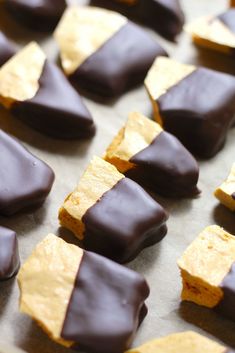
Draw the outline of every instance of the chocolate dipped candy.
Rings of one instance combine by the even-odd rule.
[[[54,174],[51,168],[42,161],[33,155],[27,150],[16,140],[1,130],[0,131],[0,144],[1,158],[0,181],[0,215],[9,216],[19,211],[41,205],[49,194],[54,181]]]
[[[192,152],[198,156],[204,158],[208,158],[214,156],[223,146],[225,142],[228,129],[232,126],[235,121],[235,78],[231,75],[226,74],[205,68],[191,65],[182,64],[168,58],[161,57],[156,59],[145,80],[145,85],[153,106],[155,120],[159,123],[169,132],[177,136],[184,145]]]
[[[229,175],[225,181],[216,189],[214,194],[215,196],[221,203],[232,211],[235,211],[235,164],[233,164]]]
[[[1,66],[7,61],[16,53],[16,49],[14,44],[0,31],[0,66]]]
[[[123,14],[132,19],[142,23],[147,26],[149,26],[158,32],[163,36],[170,40],[174,40],[177,35],[181,32],[184,22],[184,15],[178,0],[167,0],[169,1],[156,0],[91,0],[92,5],[105,7],[112,10],[117,11]]]
[[[67,243],[50,233],[35,249],[32,254],[21,268],[18,276],[18,280],[21,293],[20,300],[20,311],[32,317],[46,332],[53,340],[65,346],[91,353],[121,353],[129,347],[140,324],[147,313],[147,309],[144,303],[149,294],[149,288],[143,277],[135,272],[113,262],[99,255],[85,251],[73,245]]]
[[[72,231],[81,242],[82,246],[87,250],[91,250],[121,263],[127,262],[135,258],[142,249],[158,242],[166,235],[167,229],[166,224],[167,216],[165,210],[136,183],[119,172],[114,166],[100,158],[94,157],[82,177],[77,187],[65,200],[59,212],[59,219],[62,226]]]
[[[230,350],[223,346],[195,332],[189,331],[185,331],[187,332],[176,333],[165,337],[152,340],[136,348],[130,350],[125,353],[190,353],[200,353],[204,352],[209,353],[234,353],[234,351]]]
[[[209,226],[200,234],[186,250],[178,262],[181,273],[183,283],[182,300],[194,302],[199,305],[214,309],[223,315],[233,320],[235,320],[235,263],[235,237],[218,226]]]
[[[95,132],[95,128],[93,120],[89,112],[82,101],[79,95],[71,85],[57,66],[47,60],[45,54],[35,42],[32,42],[24,48],[3,65],[0,69],[0,102],[15,116],[42,133],[56,138],[67,139],[92,137]]]
[[[235,9],[233,8],[217,16],[207,16],[198,19],[186,26],[186,30],[192,37],[193,42],[199,46],[218,51],[227,54],[235,56]]]
[[[75,85],[96,94],[108,97],[118,96],[128,89],[143,82],[145,76],[157,55],[167,55],[163,48],[141,28],[133,23],[128,21],[127,18],[117,13],[103,9],[93,7],[77,6],[72,6],[66,10],[55,32],[55,38],[60,48],[61,62],[63,69],[65,73]]]
[[[66,7],[66,0],[49,0],[4,0],[6,8],[12,15],[17,20],[24,25],[34,30],[45,31],[49,31],[53,30],[63,13]]]
[[[11,278],[16,275],[19,269],[20,265],[20,261],[19,254],[17,237],[15,232],[7,228],[3,227],[0,226],[0,281],[7,280]]]
[[[176,137],[164,131],[159,124],[138,113],[131,113],[125,125],[119,132],[117,136],[115,137],[106,151],[105,158],[108,162],[112,163],[122,173],[143,185],[148,187],[153,191],[157,192],[165,196],[191,196],[199,193],[197,185],[199,174],[199,168],[197,162]]]

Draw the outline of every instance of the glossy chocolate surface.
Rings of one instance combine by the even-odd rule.
[[[116,33],[100,48],[83,63],[70,77],[73,83],[87,90],[100,95],[110,97],[117,96],[135,85],[142,83],[155,58],[160,55],[167,55],[163,48],[154,40],[141,28],[130,21]]]
[[[18,245],[17,237],[15,232],[7,228],[3,227],[0,226],[0,281],[6,280],[11,278],[12,277],[17,274],[18,270],[19,270],[20,264]]]
[[[73,292],[68,307],[61,335],[64,339],[75,342],[74,348],[87,352],[98,353],[121,353],[129,348],[140,322],[143,318],[144,301],[149,296],[149,289],[147,284],[143,277],[137,273],[96,254],[88,252],[84,252],[83,258],[78,272]]]
[[[16,53],[16,49],[13,43],[0,31],[0,66],[1,66],[6,62]]]
[[[224,296],[220,303],[218,305],[215,309],[216,311],[234,321],[235,321],[235,263],[234,263],[231,268],[229,273],[226,276],[222,282],[220,286],[223,292]]]
[[[157,100],[164,128],[178,137],[185,146],[192,152],[200,157],[206,158],[214,156],[224,145],[228,131],[235,121],[235,79],[233,76],[204,68],[199,68],[170,89]]]
[[[84,248],[98,253],[120,263],[125,263],[135,258],[143,248],[150,246],[160,241],[167,233],[166,221],[167,217],[165,210],[140,186],[136,183],[128,178],[124,178],[117,183],[114,187],[104,194],[100,200],[86,212],[82,220],[85,225],[85,233],[83,243]]]
[[[27,151],[19,142],[1,130],[0,131],[0,153],[1,157],[0,180],[0,214],[8,216],[24,209],[42,204],[50,191],[54,180],[54,173],[50,167]]]
[[[88,110],[85,106],[79,95],[58,67],[52,63],[46,61],[42,75],[39,81],[40,88],[36,94],[32,99],[22,102],[15,103],[12,109],[12,113],[30,126],[45,134],[56,138],[67,139],[83,138],[92,137],[95,132],[95,126],[92,118]]]
[[[164,131],[159,134],[149,146],[131,158],[130,162],[134,163],[137,167],[130,170],[126,175],[148,187],[153,191],[157,192],[165,196],[191,196],[199,193],[197,185],[199,174],[199,168],[197,163],[193,156],[190,154],[177,138]]]
[[[154,29],[167,39],[174,40],[175,38],[182,30],[184,22],[184,15],[181,8],[178,0],[137,0],[135,5],[130,5],[113,0],[91,0],[91,4],[95,6],[99,6],[107,8],[116,11],[120,12],[129,18],[139,21],[148,26]]]
[[[42,31],[49,31],[53,30],[63,13],[66,7],[66,1],[64,0],[5,0],[5,6],[14,17],[24,25],[29,27],[32,29]]]
[[[235,33],[235,8],[231,8],[233,9],[230,9],[224,13],[216,17],[228,28],[229,28],[229,30]]]

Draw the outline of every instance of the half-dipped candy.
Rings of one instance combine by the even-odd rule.
[[[135,272],[111,261],[99,255],[85,251],[73,245],[67,243],[50,233],[36,248],[21,268],[18,277],[21,294],[20,299],[20,311],[32,317],[48,334],[54,340],[64,346],[91,353],[121,353],[130,347],[138,327],[147,313],[147,309],[144,303],[149,294],[149,288],[143,277]]]
[[[36,42],[32,42],[24,48],[3,65],[0,69],[0,102],[13,113],[12,114],[40,132],[50,136],[63,139],[84,138],[93,136],[95,132],[95,126],[91,115],[78,94],[57,66],[53,63],[48,61],[44,53]]]
[[[212,70],[206,68],[183,64],[169,58],[161,57],[156,59],[145,80],[145,85],[153,106],[155,119],[169,132],[177,136],[188,149],[199,157],[206,158],[214,156],[224,145],[229,128],[235,123],[235,80],[234,76]]]
[[[178,196],[180,197],[197,195],[199,192],[197,185],[199,174],[199,168],[195,159],[186,149],[177,138],[163,130],[159,124],[147,118],[139,113],[131,113],[124,127],[122,128],[106,150],[105,159],[114,165],[122,173],[150,189],[165,196],[173,197]]]
[[[50,167],[42,161],[33,155],[27,150],[15,139],[1,130],[0,131],[0,143],[1,157],[0,180],[0,215],[10,216],[17,212],[37,206],[41,205],[45,200],[51,190],[54,180],[54,173]]]
[[[137,84],[143,83],[145,75],[155,59],[159,55],[167,55],[164,49],[140,27],[127,20],[127,18],[117,13],[100,8],[79,6],[72,6],[66,10],[55,32],[55,38],[59,46],[62,68],[66,74],[78,89],[83,88],[88,91],[102,96],[111,97],[120,95],[125,91]]]
[[[20,266],[20,262],[18,244],[17,236],[15,232],[10,229],[0,226],[0,281],[7,280],[11,278],[16,275],[18,271]]]
[[[141,250],[160,241],[166,235],[167,229],[166,225],[167,215],[164,209],[140,186],[135,182],[121,174],[114,166],[100,158],[94,157],[79,182],[77,187],[65,200],[59,212],[59,218],[61,225],[70,230],[81,240],[81,243],[84,248],[101,254],[121,263],[127,262],[136,257]]]

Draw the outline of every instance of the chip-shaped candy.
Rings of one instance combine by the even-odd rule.
[[[32,42],[24,48],[3,65],[0,69],[0,102],[17,117],[32,127],[47,135],[58,138],[67,139],[89,137],[93,136],[95,132],[95,128],[93,120],[88,110],[85,106],[80,97],[57,66],[53,63],[48,61],[44,53],[36,42]]]
[[[120,353],[129,348],[140,324],[147,313],[145,301],[149,294],[149,288],[143,277],[137,273],[99,255],[85,251],[73,245],[67,243],[51,233],[36,247],[32,254],[21,268],[18,277],[21,294],[20,299],[20,311],[32,317],[48,334],[54,340],[62,345],[87,352],[104,353]]]
[[[42,161],[33,155],[27,150],[16,140],[1,130],[0,131],[0,145],[1,157],[0,180],[0,214],[8,216],[12,215],[17,212],[40,205],[44,202],[50,191],[54,181],[54,173],[50,167]]]
[[[186,250],[178,262],[181,273],[183,283],[182,300],[190,301],[203,306],[214,309],[218,312],[234,321],[235,319],[235,243],[235,237],[218,226],[209,226],[200,233],[199,235]]]
[[[183,64],[169,58],[161,57],[156,59],[145,80],[145,85],[153,106],[155,119],[169,132],[177,136],[186,147],[192,152],[200,157],[206,158],[214,156],[223,146],[225,142],[228,129],[232,126],[235,121],[235,80],[234,76],[212,70],[206,68]]]
[[[92,5],[104,7],[112,10],[120,12],[128,17],[141,23],[152,28],[168,39],[174,40],[177,35],[181,32],[184,22],[184,15],[178,0],[169,0],[165,1],[161,0],[91,0]]]
[[[105,158],[106,160],[116,166],[119,171],[134,180],[156,192],[166,196],[191,196],[199,193],[197,186],[199,171],[197,162],[176,137],[164,131],[159,124],[138,113],[131,113],[125,125],[119,132],[117,136],[115,137],[106,151]]]
[[[121,263],[127,262],[136,257],[142,249],[158,242],[166,235],[167,229],[166,225],[167,215],[164,209],[140,186],[129,178],[125,178],[114,166],[100,158],[94,157],[79,182],[77,187],[65,200],[59,212],[59,217],[61,225],[69,229],[81,240],[82,246],[86,249],[99,253]]]
[[[20,266],[20,262],[18,245],[17,236],[15,232],[7,228],[3,227],[0,226],[0,281],[7,280],[11,278],[16,275],[18,271]]]
[[[62,66],[65,73],[76,86],[84,88],[89,91],[104,96],[109,97],[118,96],[128,89],[143,82],[146,74],[157,55],[167,55],[163,48],[141,28],[133,23],[128,21],[126,17],[112,11],[94,7],[71,6],[65,12],[55,32],[55,38],[59,46]]]
[[[66,7],[66,0],[56,0],[56,4],[54,0],[5,0],[5,6],[9,11],[19,22],[28,27],[34,30],[45,31],[51,31],[55,27],[64,11]]]

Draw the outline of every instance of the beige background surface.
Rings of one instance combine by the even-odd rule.
[[[201,173],[200,178],[201,197],[193,200],[167,200],[162,198],[158,200],[170,211],[169,230],[167,237],[158,245],[146,250],[133,262],[129,266],[146,276],[151,288],[151,294],[148,301],[149,313],[136,338],[135,344],[139,344],[151,338],[166,335],[173,332],[191,329],[220,341],[235,348],[235,324],[220,317],[211,311],[191,304],[180,303],[181,282],[176,264],[177,259],[192,240],[207,225],[216,223],[235,234],[235,215],[219,205],[212,194],[213,190],[226,176],[235,157],[235,128],[229,134],[225,148],[214,159],[200,162]],[[67,193],[73,189],[88,162],[93,155],[102,155],[104,150],[125,120],[130,110],[139,110],[150,115],[151,111],[147,97],[143,87],[139,87],[117,100],[109,102],[96,102],[87,97],[86,102],[93,115],[98,128],[97,134],[93,140],[84,142],[74,141],[59,141],[48,138],[34,131],[10,116],[4,110],[0,108],[0,127],[18,137],[35,155],[49,163],[56,173],[56,181],[49,197],[42,208],[27,214],[21,214],[8,219],[1,218],[0,223],[13,229],[18,233],[22,263],[26,259],[35,245],[49,232],[59,233],[57,217],[57,211]],[[55,344],[27,317],[18,313],[18,299],[19,293],[15,279],[0,284],[0,339],[14,344],[30,353],[66,353],[66,349]],[[158,37],[154,32],[149,31],[150,35],[157,36],[173,57],[186,63],[199,64],[230,73],[235,74],[235,60],[213,52],[199,50],[192,45],[188,36],[184,34],[180,36],[178,45],[167,42]],[[57,49],[55,44],[50,37],[36,35],[15,24],[0,6],[0,27],[10,36],[18,42],[19,46],[24,44],[33,39],[37,39],[43,46],[50,58],[56,58]],[[188,20],[204,14],[216,13],[224,10],[227,5],[227,0],[183,0],[182,4]],[[64,231],[63,236],[76,243],[75,238]]]

